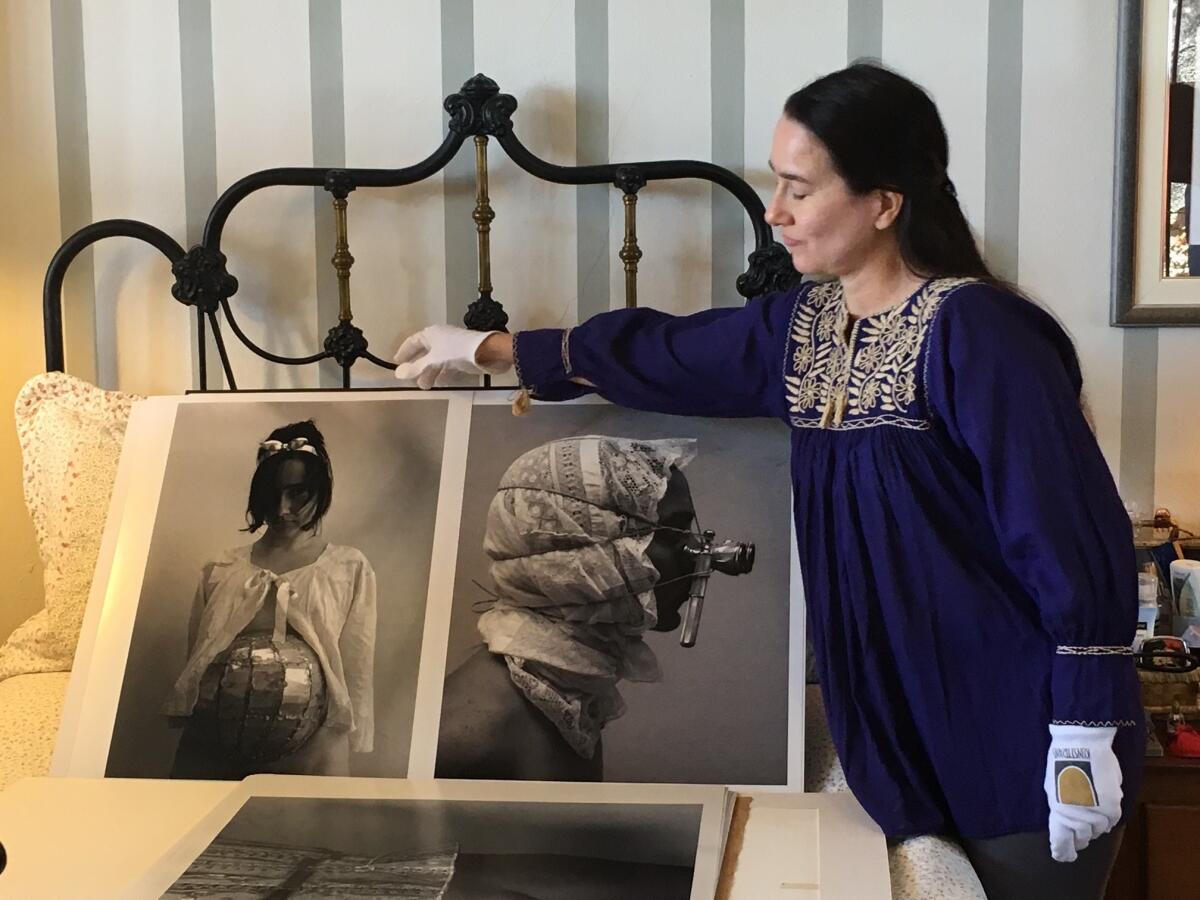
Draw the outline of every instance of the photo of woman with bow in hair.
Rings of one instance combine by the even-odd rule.
[[[96,651],[104,662],[92,681],[112,691],[113,724],[88,750],[108,777],[238,779],[257,772],[399,778],[409,776],[418,698],[449,408],[445,399],[410,400],[377,395],[361,398],[265,399],[261,396],[162,401],[166,413],[142,439],[150,458],[139,466],[138,511],[122,520],[145,522],[138,549],[117,554],[132,581],[105,612],[120,619],[121,651]]]
[[[323,436],[311,419],[277,428],[260,443],[246,511],[247,531],[253,534],[266,527],[254,543],[233,548],[204,565],[189,626],[189,655],[165,711],[186,722],[172,771],[174,778],[239,778],[258,771],[348,776],[350,752],[369,753],[373,745],[376,614],[376,575],[360,550],[325,541],[320,526],[333,498],[333,469]]]

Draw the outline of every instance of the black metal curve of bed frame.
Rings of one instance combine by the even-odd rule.
[[[82,250],[105,237],[133,237],[155,246],[169,261],[176,280],[170,291],[176,300],[197,310],[200,391],[207,390],[206,325],[208,321],[230,390],[237,389],[216,312],[219,308],[237,338],[260,358],[284,365],[306,365],[333,358],[343,370],[343,388],[350,388],[350,369],[359,358],[389,370],[395,366],[371,353],[364,333],[352,323],[348,290],[349,268],[353,261],[345,237],[346,198],[357,188],[402,186],[423,180],[448,165],[468,137],[474,137],[477,150],[477,204],[474,216],[480,236],[480,293],[464,313],[464,325],[476,330],[507,330],[508,315],[492,296],[487,235],[492,214],[487,198],[486,147],[488,136],[493,136],[517,166],[539,179],[565,185],[610,184],[624,192],[626,207],[626,242],[619,257],[626,263],[627,287],[636,298],[636,267],[640,255],[630,217],[636,208],[637,192],[650,181],[696,178],[707,180],[731,193],[744,208],[754,229],[755,249],[749,256],[747,270],[737,278],[736,290],[745,298],[789,286],[798,276],[784,247],[773,240],[761,200],[751,186],[733,172],[715,164],[692,160],[670,160],[583,166],[559,166],[537,157],[517,139],[511,118],[518,102],[488,77],[479,73],[443,102],[449,117],[447,136],[430,156],[412,166],[395,169],[337,168],[275,168],[255,172],[234,183],[218,198],[207,218],[201,243],[187,250],[161,229],[138,220],[112,219],[89,224],[67,238],[52,257],[44,282],[43,301],[46,370],[63,371],[64,351],[61,291],[67,268]],[[255,345],[238,326],[228,300],[239,288],[220,249],[224,226],[234,207],[251,193],[270,186],[322,186],[333,198],[338,220],[338,248],[333,261],[338,270],[342,304],[338,324],[329,329],[322,351],[305,357],[283,357]]]

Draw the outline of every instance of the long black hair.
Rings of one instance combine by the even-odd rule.
[[[805,127],[826,146],[835,167],[852,192],[861,195],[879,189],[900,193],[905,197],[895,223],[900,252],[908,268],[920,277],[970,277],[1000,284],[982,258],[947,171],[949,153],[946,132],[934,101],[919,85],[877,63],[862,61],[815,80],[791,95],[784,104],[784,115]]]
[[[305,473],[302,486],[314,502],[313,513],[301,527],[305,530],[316,529],[331,505],[333,481],[330,459],[322,434],[311,419],[286,425],[272,431],[265,441],[278,441],[285,445],[301,437],[316,453],[297,449],[271,450],[260,445],[256,455],[257,466],[251,483],[246,513],[247,531],[254,533],[275,514],[279,507],[281,496],[278,480],[280,467],[287,461],[296,459],[304,465]]]

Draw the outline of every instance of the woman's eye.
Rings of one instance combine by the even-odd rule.
[[[792,192],[791,195],[792,199],[800,200],[804,199],[809,195],[800,193]]]

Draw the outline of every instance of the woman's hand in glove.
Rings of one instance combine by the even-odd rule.
[[[1121,817],[1122,775],[1119,763],[1111,747],[1117,728],[1050,724],[1052,738],[1048,754],[1044,787],[1049,804],[1049,827],[1051,855],[1058,862],[1072,862],[1089,843],[1116,826]]]
[[[401,381],[414,382],[423,390],[446,385],[445,374],[453,371],[471,375],[502,374],[512,366],[511,336],[499,332],[483,332],[447,325],[431,325],[408,337],[400,346],[392,361],[397,363],[394,376]]]

